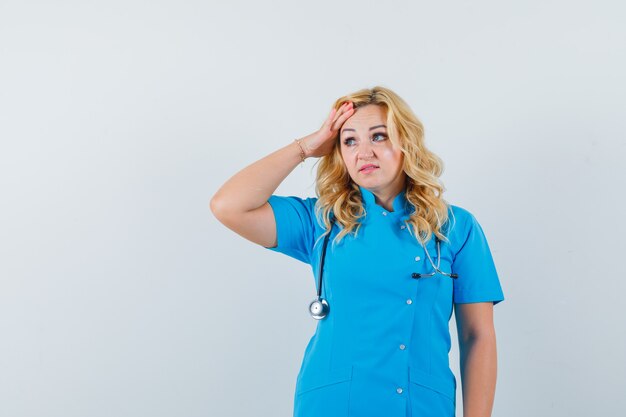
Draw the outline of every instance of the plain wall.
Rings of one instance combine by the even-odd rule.
[[[296,377],[305,347],[316,325],[306,309],[316,292],[310,266],[246,241],[219,223],[209,210],[209,199],[230,176],[249,164],[320,127],[336,98],[361,88],[383,85],[402,95],[425,125],[426,145],[444,160],[445,199],[474,213],[486,233],[507,300],[494,307],[498,347],[498,376],[494,417],[621,415],[626,407],[625,321],[620,306],[626,286],[620,265],[623,254],[626,102],[625,6],[619,1],[330,2],[80,1],[0,1],[0,417],[291,416]],[[315,160],[295,170],[275,192],[279,195],[314,196]],[[451,362],[458,379],[458,348],[453,317]],[[459,388],[456,414],[462,416]]]

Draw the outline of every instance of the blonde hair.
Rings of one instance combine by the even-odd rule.
[[[389,138],[394,146],[403,152],[403,171],[406,175],[405,198],[414,209],[407,222],[412,235],[425,246],[433,233],[441,240],[448,241],[444,227],[448,221],[449,203],[441,196],[446,189],[439,178],[443,170],[443,161],[425,147],[423,125],[404,100],[391,90],[381,86],[376,86],[370,89],[363,89],[337,99],[333,107],[338,110],[344,102],[352,102],[355,109],[372,104],[380,106],[386,111]],[[338,133],[333,151],[319,159],[316,180],[316,193],[318,197],[315,212],[327,230],[320,238],[330,233],[331,219],[331,210],[336,222],[344,227],[334,240],[333,245],[341,241],[345,235],[353,232],[356,238],[361,225],[359,219],[366,214],[359,187],[351,178],[342,159]]]

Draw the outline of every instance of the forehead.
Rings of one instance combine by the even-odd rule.
[[[342,129],[349,128],[359,130],[366,130],[373,126],[381,124],[385,124],[386,118],[386,111],[382,106],[370,104],[365,106],[357,108],[354,114],[344,122]]]

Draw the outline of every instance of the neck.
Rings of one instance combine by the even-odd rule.
[[[380,193],[376,191],[372,191],[372,194],[374,194],[376,204],[380,205],[390,212],[394,212],[393,202],[398,195],[404,188],[404,184],[400,184],[400,185],[394,188],[393,190],[384,192],[385,193]]]
[[[395,195],[391,195],[383,197],[383,196],[380,197],[374,193],[375,197],[376,204],[377,204],[385,208],[388,212],[393,212],[393,201],[395,197]]]

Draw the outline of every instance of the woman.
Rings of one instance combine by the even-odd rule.
[[[323,268],[321,291],[318,279],[315,284],[329,310],[318,319],[317,327],[306,348],[295,391],[294,417],[369,416],[419,416],[446,417],[455,415],[456,381],[448,362],[450,339],[448,323],[454,309],[458,329],[464,417],[490,417],[496,383],[496,346],[492,306],[505,299],[482,227],[468,210],[447,203],[441,195],[445,188],[439,182],[443,162],[424,146],[423,126],[400,96],[385,87],[373,87],[338,99],[321,129],[286,146],[243,169],[226,182],[211,200],[211,210],[222,223],[242,236],[258,244],[310,264],[316,277]],[[299,163],[310,157],[319,157],[315,199],[272,195],[278,186]],[[324,262],[320,263],[326,236],[333,242],[326,248]]]

